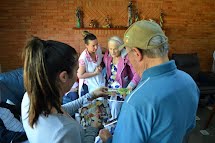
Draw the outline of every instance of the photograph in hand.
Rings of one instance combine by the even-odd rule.
[[[110,121],[109,121],[103,125],[105,129],[108,129],[111,134],[113,134],[116,126],[117,120],[118,119],[114,119]]]
[[[109,96],[109,101],[122,102],[124,102],[124,97],[129,94],[130,94],[130,90],[127,88],[119,88],[115,89],[111,88],[108,88]],[[112,99],[114,98],[110,98],[111,96],[116,96],[116,98]]]
[[[89,104],[88,105],[83,107],[79,110],[80,114],[80,118],[81,122],[80,120],[82,126],[85,127],[91,126],[92,122],[98,122],[102,123],[102,124],[107,122],[107,120],[111,118],[111,115],[109,106],[107,100],[95,100]]]

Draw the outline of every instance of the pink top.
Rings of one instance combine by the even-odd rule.
[[[126,51],[123,49],[121,52],[121,59],[120,57],[119,61],[117,65],[117,68],[116,81],[120,84],[122,88],[126,88],[128,86],[132,87],[132,89],[134,89],[140,80],[140,78],[138,74],[135,71],[133,67],[129,61]],[[110,78],[111,74],[111,67],[112,57],[107,50],[106,52],[103,59],[106,68],[106,72],[107,80]]]

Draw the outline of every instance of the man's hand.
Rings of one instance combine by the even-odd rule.
[[[108,140],[108,138],[112,137],[112,136],[108,130],[106,129],[102,129],[101,131],[100,129],[99,135],[101,139],[103,142],[104,143]]]

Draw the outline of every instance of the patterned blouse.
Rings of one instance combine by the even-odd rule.
[[[116,80],[117,69],[117,65],[114,65],[112,62],[111,64],[111,75],[108,81],[108,88],[115,89],[121,88],[121,86]],[[123,95],[118,95],[116,96],[111,96],[110,99],[115,100],[119,100],[120,101],[124,100],[122,96]]]
[[[114,79],[116,79],[117,69],[117,65],[114,65],[112,62],[111,64],[111,75],[108,81],[108,88],[115,89],[116,89],[120,88],[120,84]]]

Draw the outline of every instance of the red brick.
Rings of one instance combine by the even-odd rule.
[[[122,0],[95,0],[91,1],[81,0],[74,0],[70,1],[66,0],[48,0],[46,1],[42,0],[32,1],[0,1],[0,62],[2,71],[7,71],[22,66],[22,61],[20,58],[20,53],[27,39],[32,35],[38,36],[45,39],[59,40],[74,46],[79,53],[85,49],[81,34],[82,30],[75,30],[71,29],[75,26],[75,9],[80,5],[84,11],[84,25],[88,26],[91,19],[96,19],[102,27],[104,24],[105,16],[109,15],[112,19],[111,21],[113,25],[118,25],[127,26],[127,11],[128,1]],[[209,0],[205,1],[201,0],[152,0],[135,0],[134,3],[138,8],[140,13],[140,17],[149,19],[150,18],[158,21],[161,9],[164,13],[163,24],[166,34],[169,38],[170,48],[169,56],[173,53],[186,53],[197,52],[200,58],[201,69],[205,71],[211,69],[212,61],[212,54],[215,49],[215,20],[215,12],[214,14],[215,5],[214,0]],[[123,38],[124,30],[89,30],[97,36],[101,46],[105,48],[107,47],[107,39],[115,34]]]

